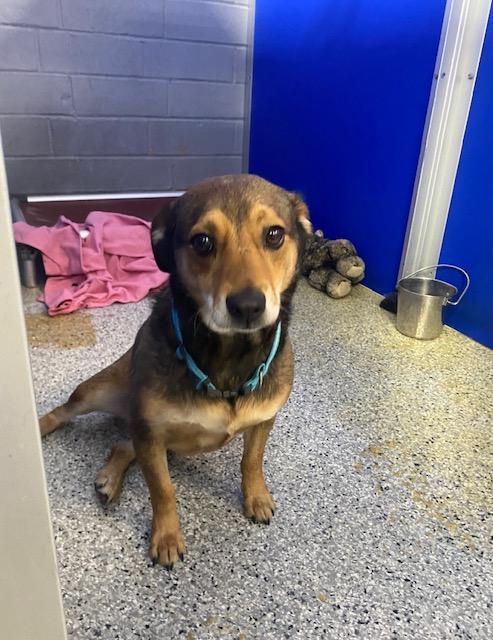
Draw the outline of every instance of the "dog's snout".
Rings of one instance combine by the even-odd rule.
[[[228,295],[226,299],[226,306],[231,316],[236,320],[242,321],[247,323],[247,325],[259,318],[265,310],[266,306],[266,300],[265,296],[260,290],[253,288],[248,288],[236,293]]]

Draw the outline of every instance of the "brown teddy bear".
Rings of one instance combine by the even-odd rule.
[[[348,239],[328,240],[323,237],[323,232],[319,230],[309,237],[306,243],[302,266],[302,272],[308,279],[311,286],[327,293],[331,298],[342,298],[349,294],[353,285],[362,281],[364,277],[365,264],[357,254],[355,247]]]

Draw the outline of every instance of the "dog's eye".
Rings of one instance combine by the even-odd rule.
[[[194,236],[191,240],[191,244],[196,253],[202,256],[209,255],[214,249],[214,242],[212,238],[206,234],[201,233]]]
[[[266,243],[269,248],[276,249],[280,248],[284,241],[285,233],[283,228],[279,226],[272,226],[267,230],[266,237]]]

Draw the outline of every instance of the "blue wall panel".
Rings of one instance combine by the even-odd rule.
[[[493,19],[490,15],[489,22],[468,122],[441,254],[441,261],[462,266],[470,273],[472,282],[470,289],[459,306],[447,310],[446,322],[471,337],[489,346],[493,346],[493,183]]]
[[[393,290],[397,276],[445,5],[443,0],[257,0],[255,25],[250,170],[287,188],[301,191],[309,205],[315,226],[320,227],[331,237],[346,237],[352,240],[367,263],[367,284],[381,293]]]

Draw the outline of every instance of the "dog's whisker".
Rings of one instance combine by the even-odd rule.
[[[198,310],[195,314],[194,319],[194,326],[193,331],[195,337],[197,334],[197,330],[199,317],[199,313]]]

